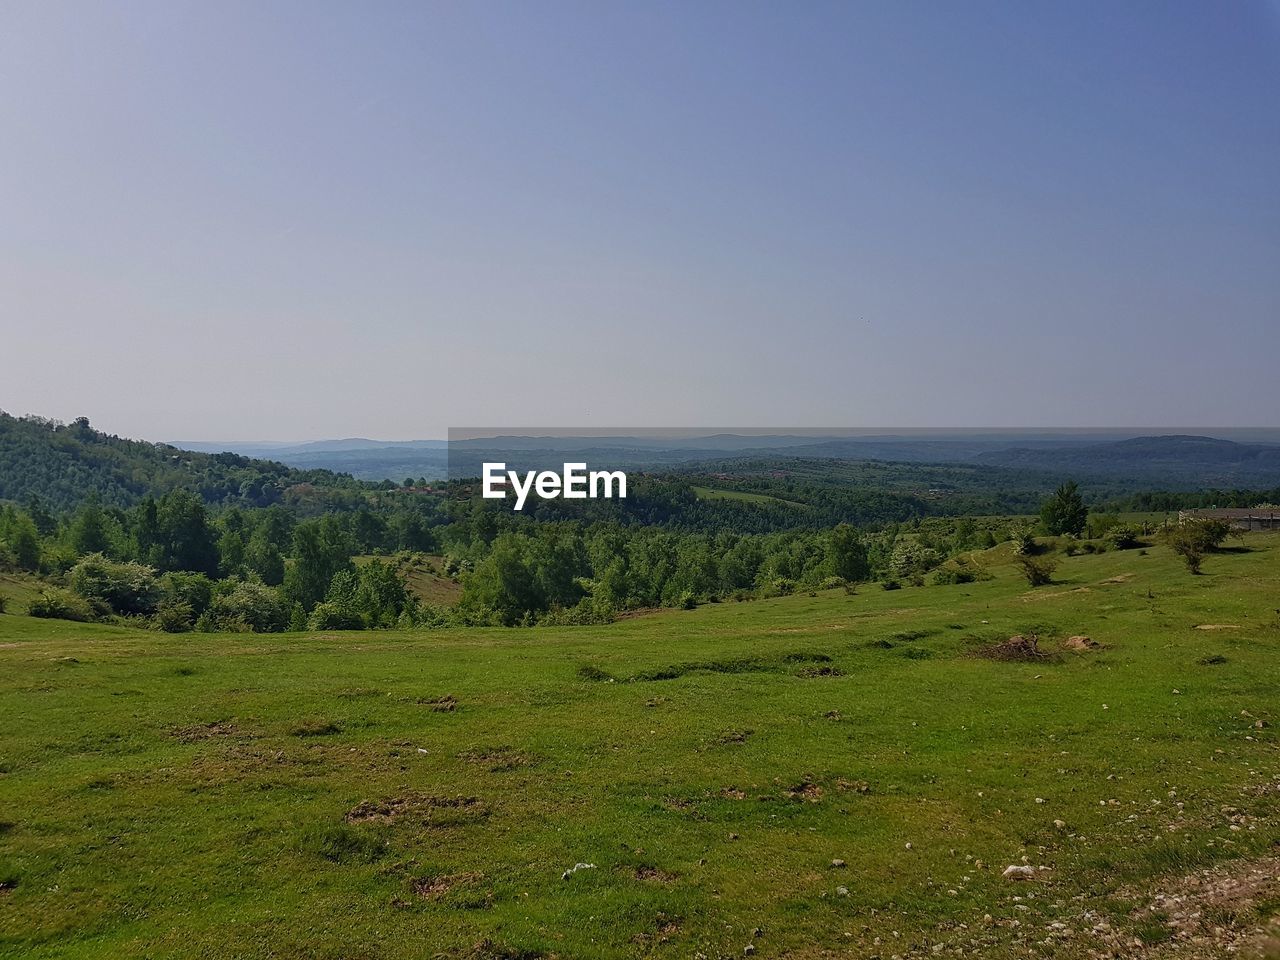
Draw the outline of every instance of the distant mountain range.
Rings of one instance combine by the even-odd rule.
[[[1231,428],[1200,435],[1111,429],[835,431],[712,433],[641,431],[603,436],[564,436],[503,433],[460,440],[386,441],[358,438],[287,444],[258,442],[232,443],[176,442],[183,449],[217,452],[224,450],[274,460],[301,469],[328,469],[368,480],[419,478],[435,481],[451,476],[479,476],[483,462],[500,460],[525,469],[559,467],[565,457],[619,469],[655,471],[732,458],[873,460],[919,463],[959,463],[1022,468],[1069,476],[1084,482],[1092,478],[1126,482],[1136,487],[1269,487],[1280,485],[1280,428]]]

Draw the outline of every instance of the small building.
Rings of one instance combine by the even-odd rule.
[[[1213,519],[1225,521],[1235,530],[1250,531],[1280,530],[1280,507],[1270,506],[1251,508],[1223,508],[1188,510],[1180,511],[1178,517],[1179,524],[1195,519]]]

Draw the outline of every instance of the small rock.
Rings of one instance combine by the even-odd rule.
[[[1059,819],[1054,819],[1053,823],[1055,827],[1060,830],[1065,829],[1066,824],[1063,820]]]
[[[739,834],[731,832],[728,836],[729,841],[735,841],[739,839]]]
[[[831,861],[831,868],[842,868],[846,867],[846,861],[842,859],[836,858]]]
[[[838,896],[844,897],[849,895],[849,891],[847,887],[842,886],[838,886],[835,891]]]
[[[754,944],[749,943],[743,948],[744,955],[752,955],[756,953],[756,948]]]

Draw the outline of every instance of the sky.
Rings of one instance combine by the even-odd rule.
[[[432,438],[455,426],[986,426],[1280,426],[1280,0],[1105,2],[633,2],[71,2],[0,0],[0,410],[69,419],[82,415],[109,432],[156,440],[298,440],[328,437]]]

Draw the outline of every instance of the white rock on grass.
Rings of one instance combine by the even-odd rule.
[[[1036,872],[1035,867],[1028,865],[1010,865],[1002,872],[1002,877],[1009,879],[1030,879],[1034,878]]]

